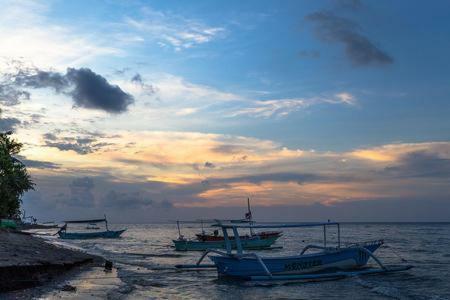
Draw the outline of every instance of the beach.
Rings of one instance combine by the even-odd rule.
[[[22,293],[18,292],[13,292],[47,284],[58,280],[58,278],[62,278],[70,272],[74,275],[79,272],[95,267],[99,268],[104,265],[104,261],[101,257],[85,253],[81,251],[55,246],[38,237],[33,236],[25,232],[6,230],[0,230],[0,292],[15,298],[25,298],[26,295],[33,294],[31,290]]]

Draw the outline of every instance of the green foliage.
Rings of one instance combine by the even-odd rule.
[[[34,183],[32,182],[24,164],[15,158],[14,155],[18,154],[22,148],[22,144],[12,139],[8,133],[0,133],[0,217],[13,218],[19,217],[20,213],[21,198],[25,191],[33,189]]]

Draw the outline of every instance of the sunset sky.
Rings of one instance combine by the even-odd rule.
[[[146,222],[205,217],[242,217],[247,196],[251,198],[256,218],[271,220],[412,221],[450,221],[450,1],[444,1],[215,1],[26,1],[0,1],[0,130],[14,130],[14,137],[25,144],[20,159],[27,165],[36,185],[36,190],[23,195],[26,212],[44,220],[101,216],[105,213],[117,222]]]

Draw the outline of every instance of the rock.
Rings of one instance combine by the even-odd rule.
[[[64,285],[61,289],[61,291],[74,292],[76,292],[76,287],[66,284],[68,285]]]

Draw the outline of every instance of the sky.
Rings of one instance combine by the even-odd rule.
[[[247,197],[251,198],[255,218],[260,220],[319,221],[329,219],[340,221],[450,221],[450,35],[449,2],[342,0],[305,1],[64,1],[0,0],[0,131],[13,130],[15,138],[25,144],[19,157],[27,166],[37,188],[22,197],[25,211],[43,221],[108,215],[113,222],[131,223],[217,217],[242,218]]]

